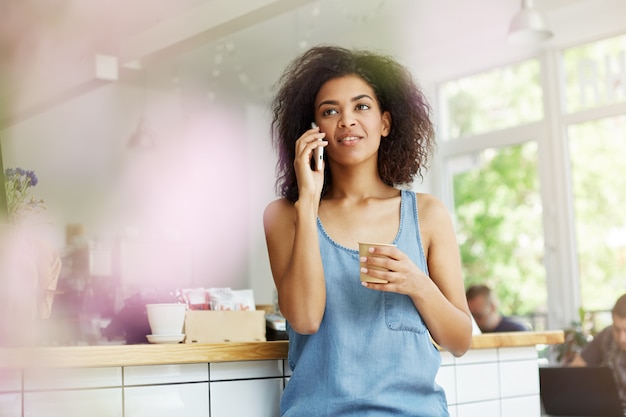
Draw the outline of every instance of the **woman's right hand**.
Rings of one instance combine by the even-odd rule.
[[[314,196],[320,198],[324,180],[324,173],[325,161],[323,164],[322,169],[318,170],[311,169],[311,163],[314,149],[319,146],[323,147],[327,146],[328,142],[323,140],[325,133],[319,131],[319,127],[315,127],[306,131],[295,143],[295,156],[294,165],[300,196],[307,195]]]

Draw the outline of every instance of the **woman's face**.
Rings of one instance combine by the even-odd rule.
[[[377,153],[381,138],[388,135],[391,123],[391,118],[389,112],[381,112],[376,96],[372,87],[361,78],[355,75],[350,75],[332,79],[323,84],[316,97],[315,104],[315,121],[326,135],[324,139],[330,142],[326,148],[327,158],[340,163],[358,162]]]

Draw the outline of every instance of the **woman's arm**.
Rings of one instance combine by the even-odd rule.
[[[264,226],[271,268],[278,294],[280,309],[292,328],[298,333],[307,334],[315,333],[318,329],[324,313],[326,298],[325,282],[317,231],[317,222],[318,210],[324,178],[324,167],[318,170],[311,170],[310,163],[313,151],[325,135],[316,127],[307,131],[295,142],[296,158],[294,163],[299,189],[299,199],[293,204],[285,199],[275,201],[268,205],[264,213]]]
[[[418,199],[420,222],[424,247],[426,253],[430,279],[423,284],[422,289],[411,296],[423,317],[435,342],[456,356],[460,356],[468,350],[471,344],[472,336],[472,328],[471,315],[467,303],[461,267],[460,255],[452,220],[446,207],[437,199],[431,195],[420,194]]]
[[[293,205],[285,199],[275,201],[266,208],[264,215],[264,226],[271,268],[278,294],[280,310],[295,331],[304,334],[316,333],[324,313],[326,297],[324,276],[317,234],[316,217],[317,209],[313,210],[309,203],[308,207],[300,201]]]

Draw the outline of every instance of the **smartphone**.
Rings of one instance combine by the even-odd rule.
[[[316,170],[321,170],[324,156],[324,148],[321,146],[317,146],[313,151]],[[315,122],[312,122],[310,127],[314,128],[318,127]]]

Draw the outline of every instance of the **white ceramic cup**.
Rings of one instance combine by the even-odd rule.
[[[146,310],[149,323],[153,335],[179,335],[183,333],[183,329],[186,311],[186,305],[181,303],[158,303],[156,304],[146,304]]]
[[[387,257],[379,254],[373,254],[369,253],[369,248],[372,247],[388,246],[395,247],[395,244],[371,243],[359,242],[359,257]],[[388,283],[388,281],[381,279],[372,277],[366,274],[361,272],[360,275],[360,280],[364,282],[377,283]],[[372,266],[368,266],[369,269],[376,270],[385,270],[384,268],[376,267]],[[361,262],[360,267],[365,266]]]

